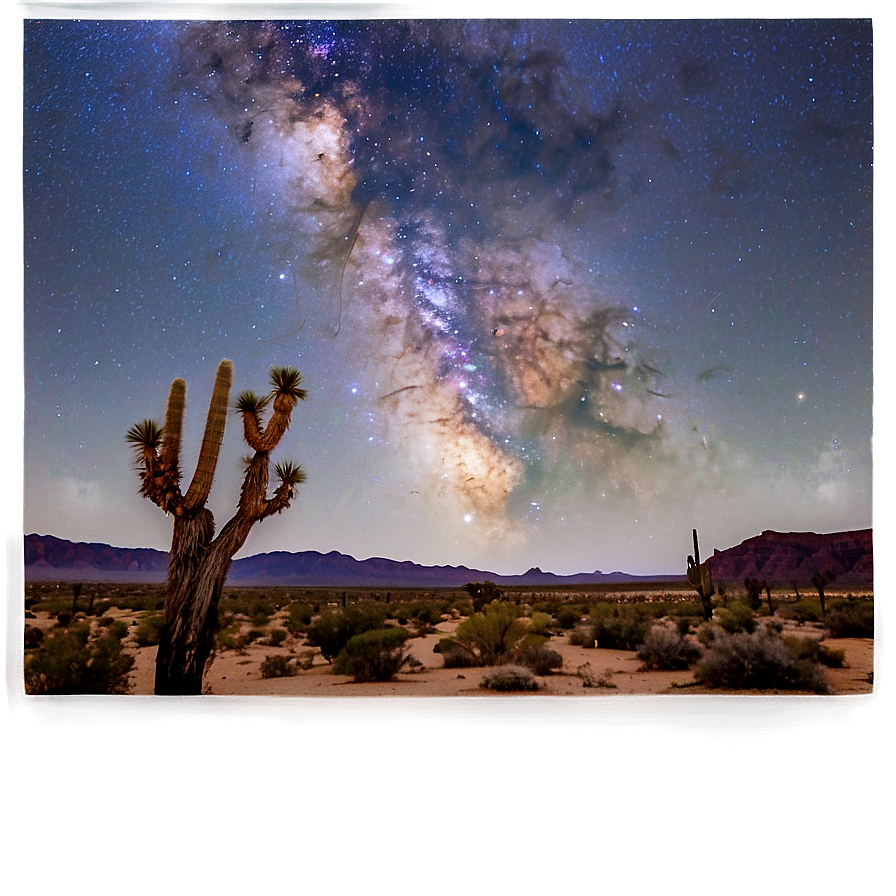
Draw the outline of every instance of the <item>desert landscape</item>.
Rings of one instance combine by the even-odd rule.
[[[499,588],[472,582],[462,589],[400,590],[264,587],[227,587],[220,605],[220,630],[204,677],[203,694],[215,695],[310,697],[479,697],[497,694],[578,697],[711,693],[792,693],[869,694],[874,688],[873,594],[834,591],[826,594],[827,615],[823,619],[819,600],[781,590],[769,591],[775,613],[769,613],[765,594],[761,608],[750,610],[745,593],[727,593],[724,600],[716,599],[712,622],[705,622],[693,593],[679,584],[656,582],[649,586],[582,586],[573,590],[557,588]],[[164,588],[158,585],[90,584],[31,582],[26,589],[26,670],[30,657],[72,629],[87,630],[89,645],[110,636],[119,640],[123,657],[132,657],[120,693],[152,695]],[[700,671],[700,664],[719,637],[809,647],[796,650],[819,675],[802,686],[792,681],[776,687],[731,687]],[[402,660],[391,674],[376,672],[374,681],[339,669],[339,642],[328,642],[324,622],[363,618],[374,631],[407,632],[406,640],[385,650]],[[477,648],[466,658],[449,649],[472,617],[482,621],[500,609],[516,628],[492,661]],[[658,657],[644,651],[644,643],[652,628],[668,635]],[[858,616],[873,627],[862,637],[852,636]],[[685,650],[684,662],[670,646]]]

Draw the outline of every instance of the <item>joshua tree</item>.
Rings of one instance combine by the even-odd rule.
[[[689,555],[687,559],[688,566],[687,573],[688,584],[695,589],[701,598],[704,619],[709,621],[712,617],[712,609],[711,598],[715,590],[713,586],[709,559],[701,564],[700,558],[697,532],[694,528],[693,533],[694,555]]]
[[[181,490],[180,447],[186,386],[179,377],[171,384],[163,429],[150,419],[131,427],[125,439],[134,447],[136,466],[142,477],[141,493],[174,517],[172,543],[169,557],[165,603],[165,616],[156,663],[155,694],[200,694],[204,669],[212,649],[217,623],[217,606],[234,554],[241,548],[255,523],[290,506],[296,486],[306,479],[301,467],[289,460],[274,466],[279,484],[268,499],[269,456],[288,428],[292,412],[299,399],[305,399],[299,372],[291,367],[271,367],[270,375],[271,391],[263,397],[247,391],[239,395],[235,408],[242,417],[245,441],[255,453],[245,458],[245,473],[235,514],[216,535],[212,512],[205,506],[210,492],[225,427],[232,376],[232,363],[225,359],[219,364],[196,470],[186,493]],[[263,410],[272,402],[273,413],[265,426],[262,420]]]
[[[825,616],[825,588],[837,578],[837,574],[831,570],[817,573],[812,576],[812,584],[817,590],[819,596],[821,612],[823,617]]]
[[[752,610],[758,610],[761,605],[761,598],[760,596],[763,585],[759,580],[748,577],[744,579],[744,586],[746,590],[748,604]]]

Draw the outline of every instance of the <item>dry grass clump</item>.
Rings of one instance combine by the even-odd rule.
[[[480,687],[499,692],[533,692],[539,690],[539,685],[532,672],[525,668],[513,665],[508,665],[500,668],[483,678]]]
[[[688,668],[702,656],[701,648],[683,635],[677,626],[657,622],[650,628],[642,644],[638,647],[637,654],[645,669],[668,670],[680,670]]]

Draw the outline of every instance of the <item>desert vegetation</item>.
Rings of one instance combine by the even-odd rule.
[[[775,588],[773,613],[765,600],[753,610],[748,589],[728,582],[713,596],[711,619],[704,620],[702,600],[680,582],[647,587],[503,588],[476,612],[469,589],[347,589],[229,586],[223,588],[218,607],[219,623],[208,659],[207,693],[335,694],[392,693],[519,693],[604,695],[634,693],[833,693],[870,691],[874,607],[872,594],[830,593],[824,615],[818,598]],[[72,585],[34,582],[26,587],[26,678],[28,693],[151,693],[154,679],[147,673],[157,651],[164,585],[84,584],[73,613]]]

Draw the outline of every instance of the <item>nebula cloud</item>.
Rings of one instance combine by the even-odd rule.
[[[624,177],[613,162],[641,125],[618,97],[592,97],[571,86],[562,50],[532,22],[525,29],[499,22],[193,23],[182,30],[180,86],[202,95],[276,200],[270,212],[282,237],[277,250],[297,279],[297,292],[315,297],[319,337],[344,347],[347,364],[361,366],[375,396],[368,411],[429,499],[478,524],[481,532],[506,538],[546,500],[582,501],[582,492],[670,499],[686,479],[699,488],[737,474],[729,457],[688,421],[687,406],[667,390],[664,358],[637,303],[616,298],[594,282],[592,233],[613,208]],[[303,327],[308,310],[296,309],[296,328]],[[696,378],[708,380],[718,365]]]

